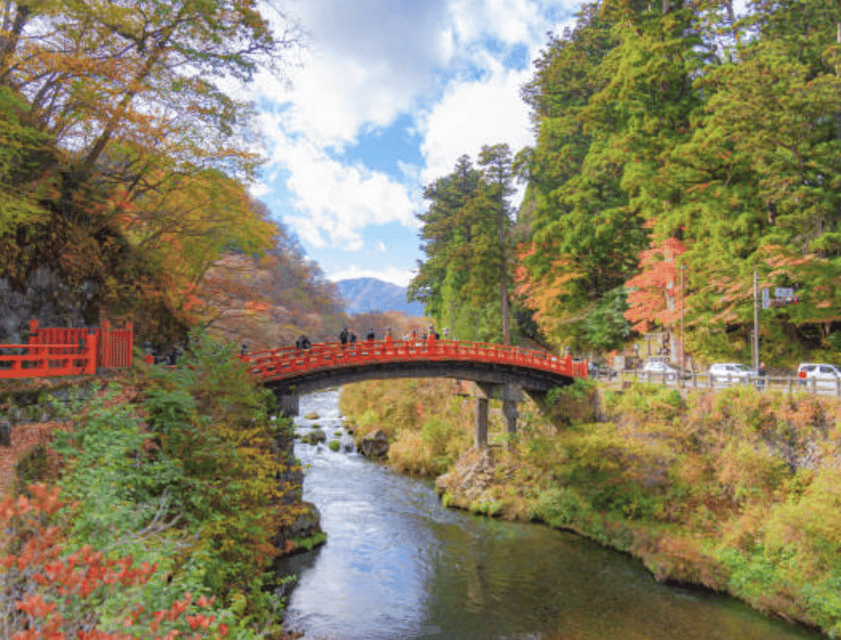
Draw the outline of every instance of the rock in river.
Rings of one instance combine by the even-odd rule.
[[[360,452],[367,457],[383,457],[387,454],[389,447],[388,436],[383,430],[379,429],[363,436],[360,445]]]

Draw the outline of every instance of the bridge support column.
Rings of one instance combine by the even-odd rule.
[[[284,417],[291,417],[299,415],[299,395],[295,393],[276,393],[277,406],[279,414]]]
[[[489,400],[485,397],[478,397],[476,400],[476,422],[474,436],[474,443],[476,448],[480,450],[487,449],[488,445],[488,412]]]
[[[517,419],[519,415],[517,408],[517,403],[523,401],[523,395],[522,390],[519,386],[511,384],[506,384],[503,393],[503,414],[506,420],[509,447],[513,446],[516,439],[517,427]]]

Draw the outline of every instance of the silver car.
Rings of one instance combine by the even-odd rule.
[[[827,388],[836,388],[841,382],[841,367],[836,365],[819,363],[801,363],[798,368],[797,372],[797,376],[803,384],[813,384],[818,387]]]
[[[741,363],[717,363],[710,366],[709,374],[713,382],[737,382],[742,383],[753,380],[757,377],[755,370]]]

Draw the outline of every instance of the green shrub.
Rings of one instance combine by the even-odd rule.
[[[335,452],[340,450],[341,446],[340,442],[336,440],[333,440],[329,442],[328,446],[330,450]]]
[[[553,487],[539,494],[535,508],[536,517],[554,527],[560,528],[577,523],[587,511],[587,507],[578,493],[571,489],[564,487]]]

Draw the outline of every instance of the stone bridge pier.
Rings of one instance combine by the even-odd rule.
[[[512,441],[516,433],[516,422],[519,415],[517,408],[517,403],[523,401],[523,391],[521,387],[510,383],[506,384],[482,382],[473,382],[471,396],[476,399],[476,419],[474,435],[474,444],[477,449],[484,449],[488,447],[488,404],[491,399],[501,400],[503,404],[503,412],[506,422],[508,436]]]
[[[519,414],[516,404],[523,401],[523,390],[521,386],[510,383],[470,382],[470,391],[466,394],[476,400],[476,412],[474,436],[474,444],[478,450],[488,448],[488,425],[489,401],[493,399],[502,401],[507,433],[512,441],[517,431],[516,425]],[[287,389],[281,390],[275,389],[278,410],[279,414],[285,417],[293,417],[299,415],[299,393],[295,390]]]
[[[274,389],[278,414],[283,417],[293,417],[299,415],[299,402],[300,396],[296,391],[290,390],[282,390]]]

